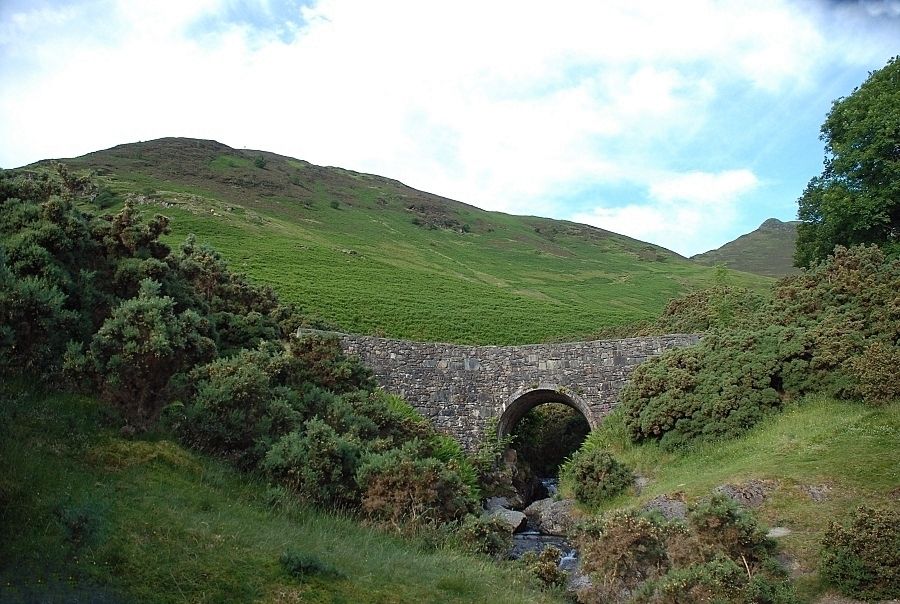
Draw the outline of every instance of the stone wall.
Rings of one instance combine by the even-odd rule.
[[[700,339],[697,335],[681,334],[617,340],[517,346],[470,346],[405,341],[354,335],[338,334],[346,353],[358,356],[363,363],[372,369],[378,382],[388,391],[401,395],[443,432],[455,436],[468,450],[477,445],[486,426],[496,417],[502,432],[510,430],[521,415],[537,404],[545,402],[563,402],[580,410],[594,428],[617,403],[617,396],[634,367],[647,359],[668,349],[692,345]]]

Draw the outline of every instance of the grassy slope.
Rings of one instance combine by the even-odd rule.
[[[255,480],[164,440],[127,440],[96,426],[103,425],[102,407],[90,399],[69,395],[36,395],[6,384],[0,390],[0,602],[67,601],[118,602],[493,602],[551,602],[558,597],[535,590],[518,570],[449,551],[426,551],[410,542],[358,526],[354,521],[334,515],[302,509]],[[334,565],[345,577],[295,580],[282,571],[278,556],[290,546]]]
[[[96,170],[104,184],[121,193],[159,193],[151,203],[173,219],[171,242],[178,243],[190,232],[222,252],[235,268],[273,286],[286,298],[349,331],[417,339],[473,343],[510,344],[587,337],[603,328],[655,318],[670,298],[686,290],[708,286],[714,283],[715,271],[695,264],[669,251],[605,231],[573,223],[490,212],[412,189],[390,179],[333,168],[324,168],[273,154],[235,150],[214,142],[185,139],[166,139],[124,146],[66,161],[73,167]],[[731,282],[764,290],[771,282],[764,277],[732,272]],[[254,166],[253,157],[265,156],[265,168]]]
[[[682,492],[689,502],[707,495],[717,486],[726,483],[739,484],[751,479],[774,480],[778,485],[759,510],[760,518],[770,526],[786,526],[794,532],[779,540],[783,549],[800,564],[798,585],[802,594],[809,600],[824,589],[815,573],[822,536],[832,520],[843,521],[860,504],[897,506],[900,491],[900,402],[877,410],[860,404],[839,402],[820,397],[811,397],[791,405],[784,413],[770,417],[743,437],[723,442],[703,444],[682,452],[665,452],[654,444],[634,444],[630,442],[620,416],[614,415],[598,430],[588,436],[591,446],[608,447],[617,457],[652,482],[637,496],[629,493],[607,503],[608,508],[641,504],[660,494]],[[827,501],[813,502],[803,487],[825,485],[830,488]]]
[[[768,219],[757,229],[723,245],[720,248],[690,257],[696,262],[709,266],[720,264],[732,269],[773,277],[780,277],[798,273],[799,269],[793,265],[793,256],[797,237],[796,222],[783,222],[776,219]]]

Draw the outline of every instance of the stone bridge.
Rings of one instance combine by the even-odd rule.
[[[668,349],[692,345],[700,339],[698,335],[680,334],[616,340],[515,346],[473,346],[405,341],[337,333],[346,352],[359,357],[363,364],[372,369],[377,380],[387,391],[401,395],[441,431],[455,437],[467,449],[472,450],[477,446],[485,429],[495,420],[500,436],[508,436],[525,413],[537,405],[553,402],[566,404],[583,414],[593,430],[617,403],[617,396],[631,371],[643,361]]]

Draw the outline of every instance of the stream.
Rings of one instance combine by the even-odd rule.
[[[513,559],[518,559],[528,552],[540,553],[546,546],[556,546],[563,554],[559,562],[559,569],[566,571],[574,571],[578,565],[577,550],[567,540],[565,536],[552,535],[542,532],[539,527],[534,525],[530,517],[526,529],[513,535],[513,544],[508,556]],[[541,481],[550,498],[555,497],[558,491],[558,478],[546,478]]]

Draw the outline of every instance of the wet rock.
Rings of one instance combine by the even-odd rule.
[[[489,512],[493,511],[499,508],[505,508],[509,509],[513,507],[509,501],[506,497],[489,497],[486,501],[484,505],[484,509]]]
[[[524,512],[536,525],[539,524],[540,516],[546,508],[548,506],[553,502],[553,498],[544,498],[533,502],[525,508]]]
[[[545,533],[553,535],[566,535],[575,524],[575,504],[574,500],[567,499],[556,501],[550,498],[546,498],[532,503],[525,509],[525,513],[529,518],[535,527]]]
[[[510,532],[513,533],[524,529],[527,524],[527,519],[524,513],[507,509],[502,507],[498,507],[493,510],[486,513],[485,515],[492,518],[500,518],[504,523],[510,527]]]
[[[687,504],[685,503],[683,494],[676,493],[671,495],[665,494],[656,497],[645,503],[642,509],[646,511],[657,511],[668,520],[684,520],[687,515]]]
[[[775,481],[751,480],[747,482],[739,485],[727,484],[715,487],[714,492],[724,494],[739,504],[749,508],[756,508],[763,504],[769,492],[773,491],[776,485]]]

